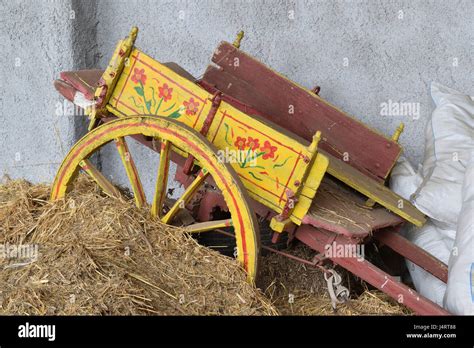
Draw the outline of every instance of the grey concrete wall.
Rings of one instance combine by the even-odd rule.
[[[385,134],[391,134],[402,120],[406,125],[401,142],[409,159],[415,164],[421,161],[423,152],[423,130],[433,108],[429,90],[430,81],[436,81],[473,95],[473,78],[474,4],[473,0],[455,1],[283,1],[237,1],[215,0],[159,1],[105,0],[97,3],[69,1],[13,1],[1,3],[1,27],[0,48],[2,69],[0,95],[1,111],[0,172],[37,181],[51,180],[61,158],[82,130],[80,118],[72,116],[60,117],[55,115],[54,106],[59,99],[50,82],[63,70],[106,65],[117,41],[128,33],[133,24],[140,28],[137,45],[159,61],[175,61],[197,76],[202,74],[216,45],[222,40],[232,41],[237,31],[243,29],[246,33],[241,48],[305,87],[322,86],[321,96],[350,114]],[[144,178],[147,191],[151,192],[156,160],[147,150],[132,146]],[[418,116],[381,115],[381,104],[389,101],[411,103],[420,107]],[[124,181],[124,174],[112,151],[102,152],[103,169],[119,181]],[[74,9],[76,17],[72,20],[64,14]],[[19,68],[15,66],[14,57],[20,57],[22,64]],[[16,152],[21,152],[21,161],[15,161]]]
[[[4,173],[14,178],[22,177],[35,182],[51,182],[60,163],[83,129],[84,118],[78,116],[70,104],[65,102],[54,89],[52,83],[60,71],[79,69],[98,64],[98,56],[92,52],[97,49],[94,24],[90,19],[95,18],[96,8],[94,2],[56,1],[28,1],[15,0],[0,2],[0,162],[0,178]]]

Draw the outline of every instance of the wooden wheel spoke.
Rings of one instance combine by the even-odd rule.
[[[180,209],[184,208],[187,203],[189,202],[193,195],[204,181],[209,174],[206,169],[202,169],[199,173],[195,180],[188,186],[183,194],[175,203],[171,208],[163,217],[161,220],[163,223],[168,224],[172,221],[173,218]]]
[[[155,191],[154,198],[152,203],[151,212],[152,217],[161,217],[161,213],[164,201],[166,197],[166,193],[168,177],[170,155],[171,143],[164,139],[161,143],[160,158],[155,187]]]
[[[232,225],[232,219],[227,219],[223,220],[219,220],[202,222],[193,224],[186,227],[186,232],[191,233],[197,233],[211,231],[217,229],[229,227],[233,226]]]
[[[92,164],[88,159],[83,159],[79,164],[82,169],[92,178],[107,195],[117,198],[119,198],[121,195],[120,191]]]
[[[125,169],[133,191],[134,195],[135,202],[137,207],[140,208],[146,203],[146,199],[140,179],[135,165],[130,153],[126,142],[124,138],[120,136],[120,138],[115,139],[115,143]]]

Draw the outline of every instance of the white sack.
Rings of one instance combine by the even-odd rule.
[[[459,216],[456,236],[453,250],[450,257],[449,266],[448,284],[444,300],[445,308],[454,314],[463,315],[474,315],[474,150],[467,168],[463,186],[463,202],[461,212]]]
[[[416,207],[428,216],[440,223],[439,226],[455,228],[462,203],[462,186],[466,166],[468,161],[469,151],[473,146],[472,142],[474,123],[474,101],[471,97],[436,83],[431,84],[431,93],[436,106],[425,132],[425,156],[423,164],[423,183],[414,196],[414,203]]]
[[[438,227],[429,221],[421,228],[411,228],[407,233],[406,237],[412,242],[437,258],[446,264],[448,264],[451,250],[453,246],[456,230],[445,230]],[[423,269],[410,261],[406,260],[408,270],[417,291],[422,295],[441,306],[443,306],[443,300],[446,290],[446,284]]]
[[[403,198],[410,201],[412,196],[417,190],[421,184],[423,180],[421,174],[415,171],[413,167],[410,163],[405,157],[401,156],[394,167],[391,173],[390,178],[390,186],[391,190]]]

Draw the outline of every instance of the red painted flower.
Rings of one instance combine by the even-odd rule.
[[[182,104],[185,106],[187,115],[195,115],[198,111],[199,103],[197,102],[192,98],[190,98],[189,101],[186,101]]]
[[[140,82],[144,85],[146,82],[147,77],[144,72],[146,71],[144,69],[140,69],[136,68],[135,67],[133,77],[131,78],[134,83],[138,83]]]
[[[246,142],[246,139],[242,137],[238,136],[236,141],[234,145],[240,150],[244,150]]]
[[[270,142],[269,141],[265,141],[263,146],[259,149],[264,153],[262,157],[263,159],[274,158],[274,155],[277,149],[277,147],[275,146],[271,146]]]
[[[159,96],[161,99],[162,97],[165,102],[172,98],[172,94],[173,88],[169,88],[167,84],[166,83],[161,87],[159,87]]]
[[[248,137],[246,145],[249,148],[253,151],[254,151],[260,146],[259,141],[258,139],[250,137]]]

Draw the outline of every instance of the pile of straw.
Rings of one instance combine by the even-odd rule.
[[[39,185],[31,185],[23,181],[10,181],[0,186],[0,245],[39,245],[38,259],[1,258],[0,263],[0,314],[37,315],[117,315],[146,314],[175,315],[274,315],[278,312],[261,293],[246,282],[246,275],[236,261],[198,244],[179,229],[161,224],[149,218],[148,211],[136,209],[132,201],[119,200],[105,197],[87,180],[82,178],[69,199],[52,203],[48,201],[50,187]]]
[[[351,289],[352,298],[349,304],[339,305],[335,313],[332,309],[322,272],[275,254],[266,255],[262,260],[262,291],[250,286],[243,271],[234,260],[202,246],[178,228],[164,225],[150,218],[148,210],[137,210],[132,201],[112,199],[101,194],[96,185],[81,176],[77,185],[67,199],[56,202],[48,202],[50,187],[9,180],[0,185],[0,245],[4,249],[10,245],[38,246],[37,258],[8,258],[12,255],[0,255],[0,314],[35,315],[125,315],[155,314],[164,315],[351,315],[377,314],[381,315],[410,314],[409,310],[399,305],[380,292],[366,290],[359,295]],[[302,245],[292,251],[309,259],[311,251]],[[343,273],[345,285],[355,281],[348,273]]]

